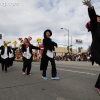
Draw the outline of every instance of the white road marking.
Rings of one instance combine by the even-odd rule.
[[[60,70],[70,72],[82,74],[90,75],[95,76],[97,74],[85,72],[77,71],[69,70],[58,68],[55,69]],[[36,66],[40,66],[38,65],[33,65]],[[47,67],[50,68],[52,67]]]
[[[97,74],[85,72],[76,71],[63,69],[57,68],[55,69],[60,70],[70,72],[82,74],[92,75],[95,76]],[[50,68],[52,67],[47,67]]]

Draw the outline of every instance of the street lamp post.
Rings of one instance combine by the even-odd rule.
[[[69,52],[69,30],[65,28],[60,28],[63,29],[64,29],[68,31],[68,54]]]
[[[71,38],[71,43],[70,41],[71,45],[70,43],[71,51],[71,55],[72,53],[72,37],[73,36],[69,35]],[[68,34],[63,35],[66,36]]]
[[[72,35],[71,37],[71,55],[72,53]]]

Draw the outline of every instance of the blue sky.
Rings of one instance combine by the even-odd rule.
[[[0,20],[0,34],[3,34],[3,38],[4,39],[0,40],[0,44],[2,44],[3,40],[11,40],[12,42],[15,40],[19,42],[18,39],[20,37],[24,38],[25,37],[32,36],[32,41],[30,42],[34,45],[37,45],[36,40],[38,38],[43,38],[43,32],[47,29],[51,29],[53,33],[52,40],[53,40],[59,44],[62,44],[67,45],[68,43],[68,35],[67,37],[68,32],[65,30],[61,30],[61,28],[65,28],[69,30],[69,33],[72,37],[73,48],[76,48],[75,41],[75,39],[81,39],[83,40],[83,44],[78,46],[84,47],[82,48],[87,49],[88,47],[91,43],[91,33],[89,33],[85,27],[85,25],[89,20],[88,14],[87,11],[87,7],[82,4],[82,0],[28,0],[0,0],[0,13],[1,11]],[[90,0],[92,1],[92,5],[94,6],[97,13],[98,14],[100,14],[100,1],[98,0]],[[3,3],[6,3],[6,6],[3,6]],[[12,3],[14,5],[9,5],[8,3]],[[16,7],[15,3],[19,3],[18,4]],[[67,34],[66,35],[66,36],[63,35]]]

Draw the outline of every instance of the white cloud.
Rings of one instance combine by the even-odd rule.
[[[17,3],[20,5],[16,6],[11,6],[7,5],[6,7],[0,6],[0,13],[1,11],[0,20],[0,33],[3,34],[3,40],[10,40],[15,41],[13,40],[18,40],[19,37],[25,37],[32,36],[33,40],[31,41],[35,46],[36,44],[36,39],[39,38],[43,38],[43,34],[44,30],[49,29],[51,29],[53,33],[53,35],[52,37],[57,43],[62,44],[67,44],[67,37],[68,36],[64,37],[64,34],[68,34],[66,30],[62,30],[60,29],[61,27],[69,29],[69,33],[72,36],[74,48],[75,46],[75,39],[81,39],[83,40],[83,44],[81,46],[86,49],[91,43],[91,33],[88,33],[86,27],[85,29],[85,25],[89,20],[89,19],[87,11],[87,7],[82,4],[82,0],[73,0],[75,1],[69,0],[28,0],[30,1],[24,0],[25,1],[18,0],[14,0],[14,2],[11,1],[13,0],[0,0],[0,4],[4,3],[8,4],[9,3]],[[92,0],[92,2],[95,7],[97,13],[100,14],[99,5],[100,7],[100,1],[98,0]],[[2,39],[0,42],[2,45]]]

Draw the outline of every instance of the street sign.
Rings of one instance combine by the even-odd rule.
[[[17,43],[17,41],[14,41],[13,44],[16,45]]]
[[[41,43],[41,39],[39,37],[37,40],[38,43]]]

